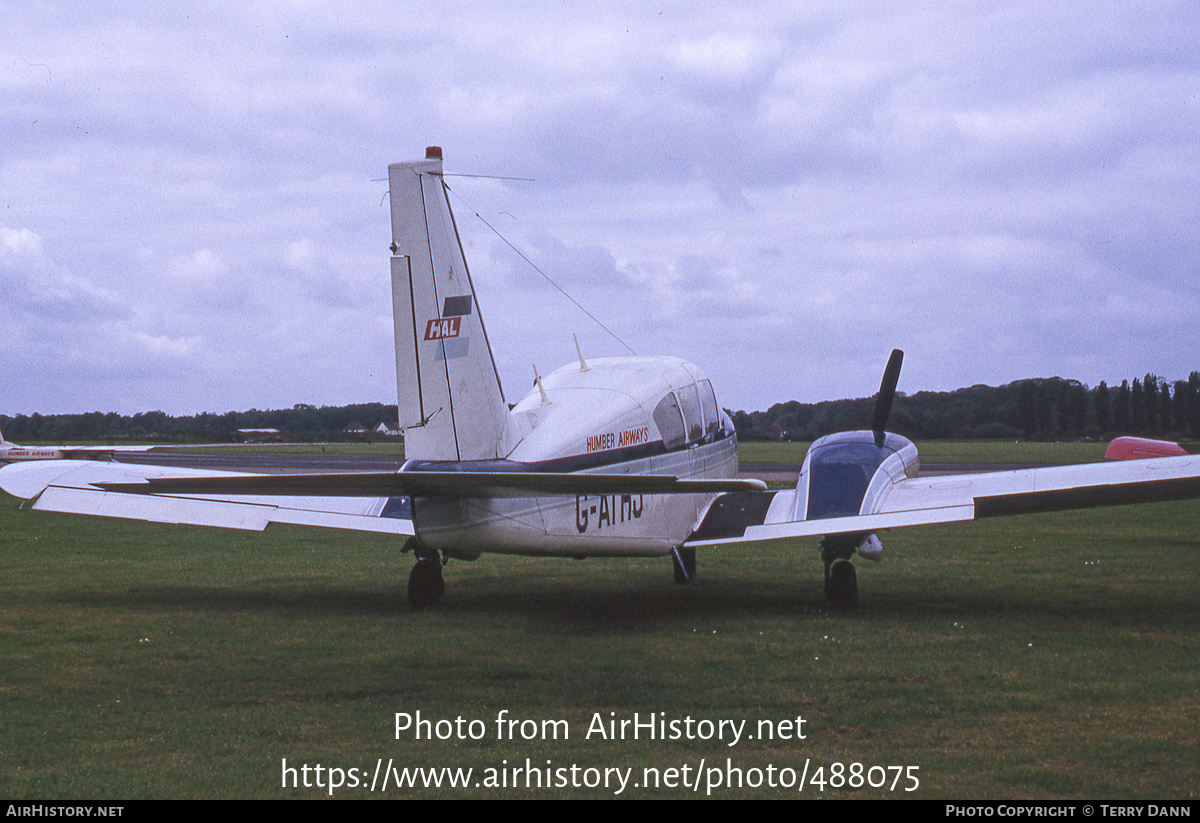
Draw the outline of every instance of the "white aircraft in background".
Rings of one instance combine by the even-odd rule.
[[[72,459],[108,460],[112,458],[114,447],[102,446],[53,446],[27,447],[5,440],[2,431],[0,431],[0,464],[15,462]]]
[[[75,446],[61,445],[39,446],[23,446],[6,440],[0,431],[0,465],[17,462],[52,460],[91,460],[108,461],[113,459],[115,454],[138,453],[176,449],[199,449],[228,444],[147,445],[93,446]]]
[[[35,502],[34,509],[167,522],[261,530],[273,522],[401,534],[416,558],[408,583],[409,600],[416,606],[433,605],[444,593],[442,570],[445,559],[474,559],[485,552],[582,558],[600,556],[673,556],[677,582],[693,579],[696,548],[821,536],[827,600],[834,607],[852,607],[858,598],[852,555],[878,558],[883,548],[876,534],[885,529],[968,520],[998,515],[1200,496],[1200,456],[1182,456],[958,476],[919,477],[917,448],[904,437],[885,431],[903,354],[895,350],[885,370],[871,430],[832,434],[811,444],[794,489],[770,492],[760,480],[739,479],[734,426],[718,404],[711,383],[697,367],[678,358],[644,356],[583,359],[556,370],[511,408],[503,393],[444,185],[441,150],[432,146],[423,160],[389,166],[392,228],[391,271],[400,420],[406,436],[406,463],[398,472],[333,474],[267,475],[62,460],[0,468],[0,489]]]

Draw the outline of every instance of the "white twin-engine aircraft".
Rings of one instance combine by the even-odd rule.
[[[0,431],[0,464],[15,462],[50,460],[77,459],[105,460],[111,459],[115,450],[113,447],[93,446],[49,446],[27,447],[5,440],[2,431]]]
[[[1200,456],[1180,456],[961,476],[919,477],[916,446],[885,428],[903,356],[895,350],[885,371],[871,430],[831,434],[811,444],[794,490],[768,491],[762,481],[737,478],[736,434],[702,371],[678,358],[638,356],[579,360],[535,380],[535,388],[511,408],[505,400],[444,186],[441,150],[433,147],[422,160],[389,167],[393,243],[391,265],[400,422],[405,431],[406,463],[397,473],[265,475],[64,460],[11,465],[0,470],[0,488],[21,498],[36,498],[34,509],[258,530],[273,522],[401,534],[416,558],[408,584],[409,600],[418,607],[437,603],[444,591],[442,565],[448,558],[473,559],[483,552],[565,557],[673,555],[677,582],[693,580],[696,548],[820,536],[828,602],[834,607],[851,607],[858,599],[853,554],[877,559],[883,548],[875,533],[892,528],[968,520],[995,515],[1200,496]]]
[[[204,446],[191,445],[178,447],[170,445],[128,445],[124,444],[117,446],[61,445],[23,446],[6,440],[0,430],[0,466],[8,463],[53,460],[112,460],[117,455],[155,451],[166,451],[175,448],[193,449]]]

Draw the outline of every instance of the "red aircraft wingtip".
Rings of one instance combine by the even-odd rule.
[[[1115,438],[1108,446],[1105,455],[1106,459],[1123,460],[1140,459],[1187,455],[1186,451],[1178,443],[1129,436]]]

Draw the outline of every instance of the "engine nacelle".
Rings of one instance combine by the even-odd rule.
[[[872,514],[895,483],[918,475],[919,461],[916,445],[904,437],[889,432],[878,438],[874,431],[853,431],[833,434],[817,439],[808,450],[797,482],[792,520],[810,520]]]

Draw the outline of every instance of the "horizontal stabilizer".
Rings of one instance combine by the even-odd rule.
[[[93,484],[108,491],[141,494],[248,494],[326,496],[342,497],[385,496],[526,497],[542,495],[605,494],[686,494],[762,490],[766,485],[760,480],[716,479],[684,480],[674,476],[607,474],[577,474],[522,472],[419,472],[278,475],[227,475],[215,477],[154,477],[138,482],[98,482]]]
[[[765,483],[755,479],[683,479],[666,475],[642,475],[524,472],[453,472],[431,471],[296,474],[279,475],[197,470],[115,463],[106,464],[78,461],[54,461],[50,463],[13,465],[0,471],[0,489],[20,498],[33,499],[50,487],[68,487],[102,492],[144,496],[161,495],[257,499],[260,495],[276,498],[299,497],[386,498],[398,496],[513,497],[586,494],[706,494],[765,490]]]

